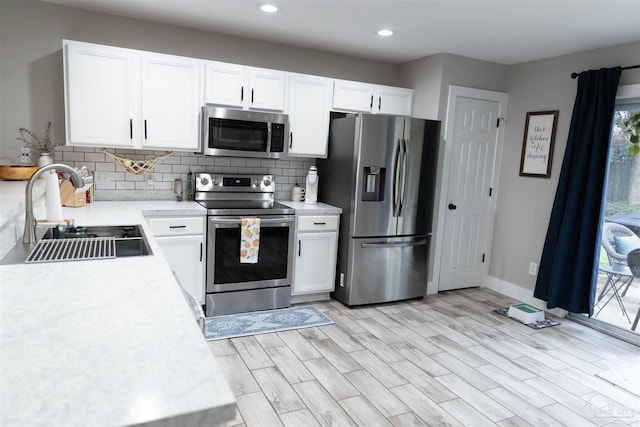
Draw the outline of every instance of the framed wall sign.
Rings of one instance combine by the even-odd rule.
[[[551,174],[553,152],[557,121],[559,110],[553,111],[528,112],[526,118],[519,176],[542,177],[549,178]]]

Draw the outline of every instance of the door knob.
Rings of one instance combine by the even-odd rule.
[[[448,208],[449,210],[453,210],[457,209],[457,206],[455,204],[451,203],[449,203]]]

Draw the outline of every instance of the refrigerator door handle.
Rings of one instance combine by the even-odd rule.
[[[393,175],[393,217],[398,217],[400,210],[400,201],[399,199],[401,172],[402,148],[401,143],[401,139],[398,138],[395,150],[395,157]]]
[[[427,239],[423,239],[418,241],[410,242],[400,242],[382,243],[384,242],[378,243],[361,243],[361,248],[382,248],[401,247],[405,247],[420,246],[425,245],[428,243]]]
[[[406,194],[407,181],[407,177],[408,161],[409,157],[407,139],[401,139],[402,149],[402,165],[401,182],[399,198],[399,203],[398,216],[402,216],[404,211],[404,205]]]

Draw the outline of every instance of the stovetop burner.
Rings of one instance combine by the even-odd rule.
[[[195,200],[208,210],[208,215],[238,215],[245,216],[268,215],[293,215],[295,210],[274,200],[275,184],[275,177],[271,175],[219,175],[204,173],[195,173]]]

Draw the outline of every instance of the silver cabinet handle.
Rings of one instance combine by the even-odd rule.
[[[269,223],[288,222],[295,222],[295,217],[277,216],[271,216],[268,218],[260,218],[261,224]],[[214,224],[240,224],[242,219],[241,217],[225,218],[221,218],[214,217],[210,218],[209,223]]]
[[[315,222],[312,224],[317,225],[326,225],[326,222]]]
[[[171,229],[181,229],[186,228],[186,225],[172,225],[168,227]]]
[[[428,240],[424,239],[419,241],[411,242],[403,242],[381,243],[362,243],[361,246],[363,248],[381,248],[404,247],[408,247],[426,245]]]

